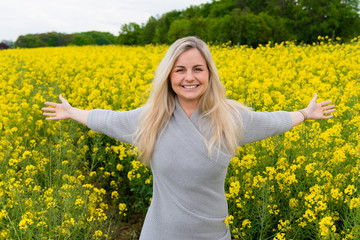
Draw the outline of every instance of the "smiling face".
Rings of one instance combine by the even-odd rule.
[[[208,87],[209,81],[209,72],[206,61],[198,49],[194,48],[186,51],[181,54],[176,61],[171,71],[170,76],[170,80],[171,86],[173,90],[177,96],[180,104],[183,108],[186,107],[196,108],[202,95],[204,94]]]

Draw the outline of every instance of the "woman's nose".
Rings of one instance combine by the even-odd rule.
[[[192,71],[187,71],[185,76],[185,80],[190,81],[194,80],[194,75]]]

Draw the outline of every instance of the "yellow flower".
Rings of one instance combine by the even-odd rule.
[[[273,240],[286,240],[285,235],[285,233],[277,233],[274,238]]]
[[[297,209],[299,207],[299,203],[298,199],[294,198],[292,198],[289,200],[289,204],[290,208]]]
[[[94,234],[93,235],[93,239],[97,239],[103,236],[103,232],[100,230],[96,230]]]
[[[229,227],[229,225],[233,224],[234,217],[231,215],[229,215],[224,221],[227,227],[228,229]]]
[[[253,227],[251,225],[251,221],[249,219],[245,219],[242,223],[242,229],[249,228]]]
[[[34,223],[32,219],[24,218],[20,220],[19,225],[19,229],[24,230],[28,229],[28,227],[32,225]]]
[[[82,200],[80,196],[78,196],[75,201],[75,206],[76,208],[83,207],[85,205],[85,201],[83,199]]]
[[[326,237],[330,235],[331,233],[336,231],[336,227],[333,220],[330,216],[329,216],[322,218],[319,223],[320,233],[320,234],[322,237]]]
[[[308,209],[304,212],[306,213],[302,216],[309,221],[307,222],[312,222],[316,220],[316,218],[315,214],[312,210]]]
[[[119,164],[117,164],[116,168],[119,172],[120,171],[123,169],[123,165]]]
[[[352,198],[350,201],[349,208],[352,210],[356,208],[360,208],[360,198]]]
[[[119,197],[119,195],[117,191],[113,191],[111,194],[111,198],[114,199],[118,199]]]
[[[353,195],[357,190],[355,187],[355,186],[350,184],[349,186],[348,184],[348,186],[344,191],[345,194],[349,196]]]
[[[0,220],[4,219],[4,217],[5,219],[7,215],[6,210],[2,209],[1,211],[0,209]]]
[[[125,203],[120,203],[119,206],[119,214],[123,216],[126,216],[127,207]]]

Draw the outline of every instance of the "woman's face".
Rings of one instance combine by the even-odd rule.
[[[173,91],[175,92],[182,107],[191,105],[192,106],[197,106],[201,97],[205,92],[207,90],[209,81],[209,72],[206,61],[198,49],[193,48],[181,54],[176,61],[171,71],[170,76],[170,80]]]

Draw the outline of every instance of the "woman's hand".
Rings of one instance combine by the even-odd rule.
[[[297,111],[293,112],[289,112],[292,119],[293,125],[294,126],[295,126],[307,120],[328,119],[333,117],[332,113],[336,111],[335,106],[335,105],[330,104],[333,102],[330,100],[318,103],[316,103],[317,98],[317,94],[315,93],[307,108]]]
[[[322,119],[328,119],[333,117],[334,115],[330,113],[336,112],[335,105],[331,104],[333,102],[330,100],[318,103],[316,103],[317,98],[317,94],[315,93],[307,108],[304,109],[305,112],[307,116],[307,119],[313,120]]]
[[[46,107],[42,108],[42,111],[44,111],[43,115],[45,116],[49,116],[45,119],[48,120],[61,120],[70,119],[72,118],[71,113],[72,107],[66,99],[62,97],[61,93],[59,96],[60,101],[62,102],[61,104],[52,102],[45,102],[44,104],[52,107]]]
[[[43,115],[46,116],[50,116],[45,120],[59,120],[72,119],[81,123],[85,125],[86,125],[89,112],[88,110],[83,110],[76,108],[72,107],[67,100],[63,98],[61,94],[60,94],[59,98],[62,103],[45,102],[45,105],[50,106],[52,107],[48,107],[42,108],[42,111],[44,111]]]

